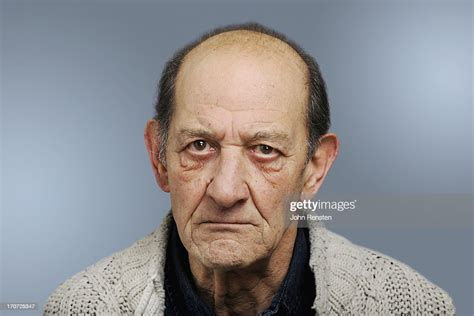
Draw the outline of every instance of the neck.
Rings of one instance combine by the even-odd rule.
[[[194,277],[200,296],[213,307],[216,315],[240,315],[257,314],[263,311],[271,305],[272,299],[278,290],[287,273],[291,260],[291,256],[296,238],[297,228],[292,225],[285,232],[276,248],[269,257],[262,259],[248,267],[238,270],[230,270],[210,269],[201,264],[199,260],[190,256],[189,260],[191,271]]]

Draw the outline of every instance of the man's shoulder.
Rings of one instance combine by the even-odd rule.
[[[405,264],[389,256],[374,250],[354,244],[347,239],[326,229],[323,235],[324,245],[320,244],[324,249],[327,273],[326,277],[328,296],[332,308],[342,312],[347,311],[352,313],[379,314],[446,314],[450,315],[455,313],[453,302],[449,295],[442,289],[428,280],[412,268]]]
[[[125,249],[104,258],[76,274],[58,286],[50,296],[44,307],[44,315],[83,314],[115,314],[128,315],[132,314],[140,302],[141,297],[150,279],[150,274],[161,265],[159,261],[163,259],[161,253],[166,248],[165,241],[162,237],[166,228],[162,225],[154,231]]]

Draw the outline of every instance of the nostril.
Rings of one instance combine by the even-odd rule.
[[[230,212],[239,209],[245,204],[245,200],[240,200],[238,201],[237,201],[231,205],[226,206],[222,205],[219,205],[219,209],[217,209],[221,212]]]
[[[232,201],[227,204],[218,204],[220,212],[230,212],[235,210],[238,209],[244,205],[245,201],[246,200],[238,200],[236,201]]]

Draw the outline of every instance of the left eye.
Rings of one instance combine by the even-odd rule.
[[[261,144],[256,146],[256,150],[265,155],[269,155],[275,152],[275,149],[272,147],[267,145]]]

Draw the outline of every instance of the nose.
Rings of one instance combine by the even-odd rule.
[[[237,204],[242,203],[249,198],[250,193],[247,185],[245,181],[245,168],[244,164],[239,157],[238,153],[232,153],[229,151],[222,150],[220,154],[219,160],[210,183],[208,186],[207,191],[208,196],[214,200],[214,201],[219,207],[227,209]]]

